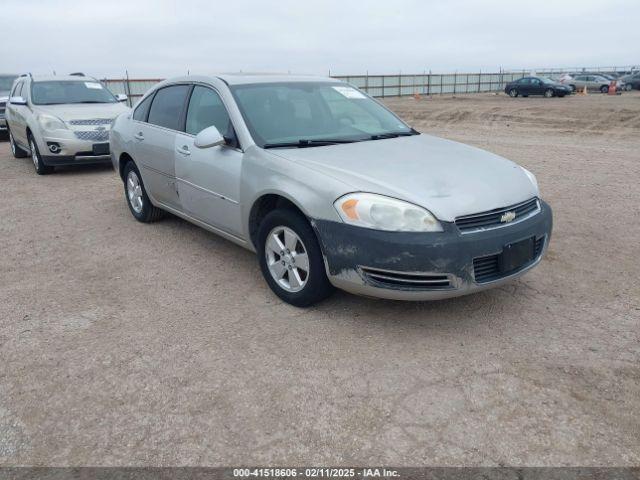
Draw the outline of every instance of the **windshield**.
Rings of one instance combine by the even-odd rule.
[[[556,83],[554,80],[544,77],[540,77],[543,83],[547,84],[551,84]]]
[[[270,147],[299,142],[301,146],[308,146],[355,141],[371,140],[401,135],[409,135],[417,133],[387,109],[359,91],[343,83],[323,82],[284,82],[276,83],[237,85],[230,87],[255,142],[261,147]]]
[[[115,103],[118,101],[111,92],[102,86],[99,82],[91,80],[85,80],[83,81],[53,81],[33,82],[31,90],[31,95],[32,103],[38,105],[70,104],[91,103]]]
[[[16,77],[12,76],[0,76],[0,91],[9,91]]]

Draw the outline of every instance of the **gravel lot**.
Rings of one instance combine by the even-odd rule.
[[[554,99],[478,95],[458,97],[388,99],[387,103],[418,129],[485,148],[519,162],[537,174],[543,196],[554,207],[555,229],[547,258],[529,275],[503,288],[458,299],[429,303],[404,303],[371,300],[339,293],[316,308],[300,310],[281,303],[266,287],[253,254],[174,217],[152,225],[137,224],[127,209],[119,179],[110,168],[65,169],[47,177],[36,177],[29,159],[12,159],[7,141],[0,143],[0,239],[0,465],[366,465],[639,465],[640,453],[640,93],[612,97],[600,95]]]

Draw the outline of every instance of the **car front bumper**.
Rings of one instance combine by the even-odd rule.
[[[318,220],[313,222],[320,241],[330,282],[338,288],[360,295],[399,300],[433,300],[459,296],[498,286],[520,276],[538,264],[546,251],[551,237],[552,227],[552,211],[548,204],[540,200],[540,211],[531,217],[500,227],[469,233],[461,233],[453,223],[443,223],[443,233],[386,232],[356,227],[337,222]],[[495,274],[476,279],[476,272],[487,271],[487,265],[500,264],[504,247],[533,238],[535,251],[531,260],[509,271],[499,271]]]
[[[102,139],[98,141],[85,140],[74,138],[72,132],[65,132],[65,135],[43,135],[38,140],[38,146],[43,163],[50,166],[75,165],[108,163],[112,162],[108,147],[109,139]],[[55,144],[59,147],[55,153],[51,151],[50,146]],[[97,144],[102,146],[97,148],[107,148],[101,151],[95,151],[94,148]]]

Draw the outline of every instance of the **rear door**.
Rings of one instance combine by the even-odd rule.
[[[520,94],[523,95],[529,95],[531,90],[531,79],[528,77],[527,77],[520,79],[518,82],[518,89]]]
[[[195,136],[206,127],[215,126],[222,135],[235,141],[235,133],[226,108],[220,96],[213,87],[196,84],[190,96],[185,122],[185,131],[177,135],[175,140],[176,174],[178,181],[178,189],[184,211],[191,216],[214,227],[236,236],[242,236],[241,210],[239,200],[240,182],[243,154],[239,147],[225,145],[202,149],[194,146]]]
[[[542,81],[540,79],[536,78],[531,78],[530,82],[530,94],[533,95],[542,95],[544,92],[544,85]]]
[[[9,112],[9,127],[15,141],[24,147],[28,146],[26,131],[27,126],[26,121],[26,115],[29,113],[28,106],[13,104],[12,105],[9,100],[6,107]],[[21,97],[28,98],[23,93],[25,82],[24,80],[16,84],[13,91],[11,93],[11,97]]]
[[[191,87],[185,83],[161,88],[155,94],[149,108],[147,121],[134,120],[135,160],[140,167],[146,189],[155,202],[180,210],[181,206],[176,185],[175,158],[175,142],[178,131],[182,128],[187,95]]]

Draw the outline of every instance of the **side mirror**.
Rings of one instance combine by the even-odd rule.
[[[210,126],[197,134],[194,141],[194,145],[198,148],[203,149],[225,144],[226,143],[223,137],[219,132],[215,126]]]
[[[10,98],[10,104],[15,105],[27,105],[27,102],[25,98],[20,96],[15,96]]]
[[[116,97],[119,103],[120,102],[125,102],[128,100],[128,96],[125,94],[117,94]]]

